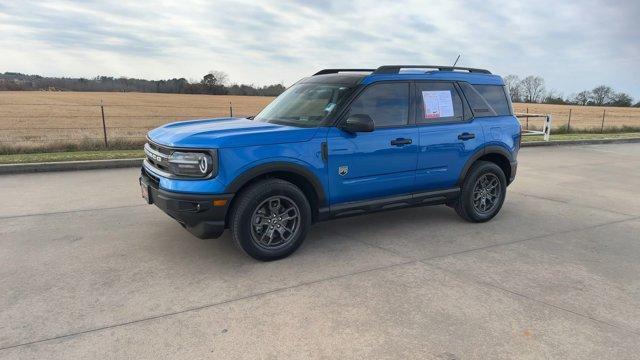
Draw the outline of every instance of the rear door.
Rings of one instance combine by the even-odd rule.
[[[416,101],[415,122],[419,129],[419,150],[415,183],[415,192],[421,192],[455,187],[463,167],[473,154],[482,147],[484,138],[482,126],[478,122],[474,121],[472,113],[459,88],[454,82],[438,81],[417,81],[415,85],[415,95]]]
[[[387,82],[369,85],[351,104],[345,119],[350,115],[361,114],[369,115],[375,122],[375,131],[352,134],[335,127],[329,130],[327,139],[328,147],[328,176],[330,184],[330,195],[332,204],[410,193],[413,188],[417,157],[418,135],[414,126],[409,124],[410,114],[410,82]]]

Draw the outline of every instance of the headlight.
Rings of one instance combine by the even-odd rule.
[[[195,177],[205,177],[213,172],[217,172],[217,151],[213,151],[209,154],[205,153],[174,151],[168,158],[168,167],[170,172],[178,176]]]

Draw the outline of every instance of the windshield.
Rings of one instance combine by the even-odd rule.
[[[257,121],[304,127],[314,127],[318,126],[345,96],[350,88],[343,85],[339,85],[316,83],[300,83],[291,87],[279,96],[257,115],[253,120]]]

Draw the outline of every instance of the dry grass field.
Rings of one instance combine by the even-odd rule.
[[[270,102],[272,98],[266,97],[191,95],[173,94],[133,93],[55,92],[40,92],[0,92],[0,146],[25,147],[42,147],[59,143],[100,141],[103,137],[101,108],[99,104],[103,104],[108,137],[110,141],[143,139],[148,130],[171,121],[201,118],[229,116],[231,104],[235,115],[254,115]]]
[[[552,129],[567,125],[569,120],[569,113],[571,109],[571,129],[588,129],[593,128],[600,129],[602,124],[603,112],[605,113],[604,127],[618,127],[627,126],[640,127],[640,108],[605,107],[593,106],[559,105],[545,104],[532,104],[516,103],[513,110],[517,113],[525,113],[552,114]],[[540,127],[542,123],[541,119],[536,120],[532,118],[529,120],[530,126]]]
[[[232,105],[234,115],[246,116],[256,114],[273,99],[268,97],[194,95],[145,93],[39,92],[26,92],[0,92],[0,152],[8,153],[18,149],[22,151],[50,149],[72,149],[64,144],[85,143],[81,148],[93,148],[89,144],[100,146],[103,137],[101,107],[103,103],[109,143],[115,147],[125,147],[129,144],[141,142],[149,129],[176,120],[228,116]],[[571,108],[571,129],[600,128],[603,110],[606,110],[605,127],[618,126],[640,126],[640,108],[590,107],[536,104],[514,104],[516,112],[552,113],[554,128],[567,124]],[[529,128],[540,127],[542,120],[530,119]]]

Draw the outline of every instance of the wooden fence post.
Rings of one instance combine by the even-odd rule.
[[[567,128],[567,133],[570,133],[570,126],[572,111],[571,107],[569,110],[569,114]]]
[[[529,118],[527,115],[526,119],[526,130],[530,129],[529,128]],[[529,113],[528,108],[527,106],[526,111],[527,114]]]
[[[605,119],[606,109],[603,109],[602,123],[601,128],[601,132],[602,134],[604,129],[604,125]]]
[[[233,117],[233,112],[232,103],[230,100],[229,105],[229,113],[230,115],[228,116]]]
[[[101,104],[100,106],[101,110],[102,122],[103,128],[104,142],[105,148],[108,148],[108,144],[106,126],[104,110],[103,102],[101,99]]]

